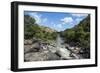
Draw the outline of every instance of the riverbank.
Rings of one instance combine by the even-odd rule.
[[[36,61],[40,61],[55,60],[64,60],[79,59],[83,59],[83,57],[79,53],[81,49],[82,48],[77,47],[73,47],[69,46],[66,42],[65,44],[64,42],[60,36],[59,35],[55,41],[54,40],[52,41],[49,40],[49,42],[45,42],[39,39],[33,38],[35,39],[24,40],[24,60],[25,62]]]

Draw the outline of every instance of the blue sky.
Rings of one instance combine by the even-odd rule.
[[[54,12],[36,12],[28,11],[24,11],[24,15],[28,15],[34,18],[35,18],[37,24],[40,24],[38,25],[49,27],[55,30],[60,31],[65,31],[63,30],[68,29],[74,27],[76,25],[82,20],[86,17],[87,17],[88,14],[78,13],[68,13]]]

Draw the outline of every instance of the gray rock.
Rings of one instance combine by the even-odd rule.
[[[48,52],[47,55],[48,59],[46,60],[60,60],[60,57],[55,54],[51,52]]]
[[[24,53],[26,53],[30,51],[31,49],[31,45],[24,45]]]
[[[26,62],[30,61],[28,62],[33,61],[41,61],[54,60],[59,60],[60,58],[60,57],[53,53],[48,51],[47,49],[47,51],[37,52],[31,53],[33,52],[29,53],[26,53],[24,56],[24,61],[28,61]]]
[[[27,45],[33,44],[32,43],[32,39],[28,40],[24,40],[24,44]]]
[[[35,43],[31,45],[24,45],[24,53],[33,52],[38,52],[41,48],[39,43]]]
[[[40,52],[36,52],[34,53],[29,53],[25,54],[24,58],[26,62],[27,61],[43,61],[47,60],[47,58],[46,53]]]

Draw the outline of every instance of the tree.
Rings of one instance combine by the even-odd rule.
[[[36,24],[36,20],[32,17],[28,16],[30,15],[25,15],[24,18],[24,38],[27,39],[32,39],[34,37],[38,39],[41,39],[45,41],[50,40],[56,40],[57,34],[57,32],[53,32],[52,29],[49,28],[50,27],[38,26],[40,25]],[[49,29],[50,31],[51,32],[46,31],[46,29]]]

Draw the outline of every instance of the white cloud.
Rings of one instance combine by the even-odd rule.
[[[54,24],[52,21],[51,24],[53,27],[53,29],[58,30],[56,31],[61,31],[63,27],[62,24]]]
[[[57,24],[57,26],[60,30],[62,27],[62,25],[61,24]]]
[[[36,22],[37,23],[41,23],[41,15],[35,12],[32,12],[27,14],[31,15],[30,16],[35,18]]]
[[[76,13],[72,14],[72,16],[79,17],[84,17],[85,15],[85,17],[89,15],[87,14],[79,14],[77,13],[75,14]]]
[[[35,18],[37,24],[42,25],[46,24],[44,23],[47,22],[48,19],[46,18],[42,18],[42,15],[37,13],[38,12],[32,12],[27,14],[29,15],[34,18]]]
[[[62,28],[62,24],[54,24],[52,21],[51,24],[53,27],[53,28],[57,29],[61,29]]]
[[[57,24],[55,28],[57,31],[62,31],[63,29],[63,25],[61,24]]]
[[[73,21],[72,17],[66,17],[60,20],[64,23],[61,24],[63,24],[74,22]]]
[[[47,20],[49,19],[46,18],[42,19],[43,24],[44,23],[48,21]]]

